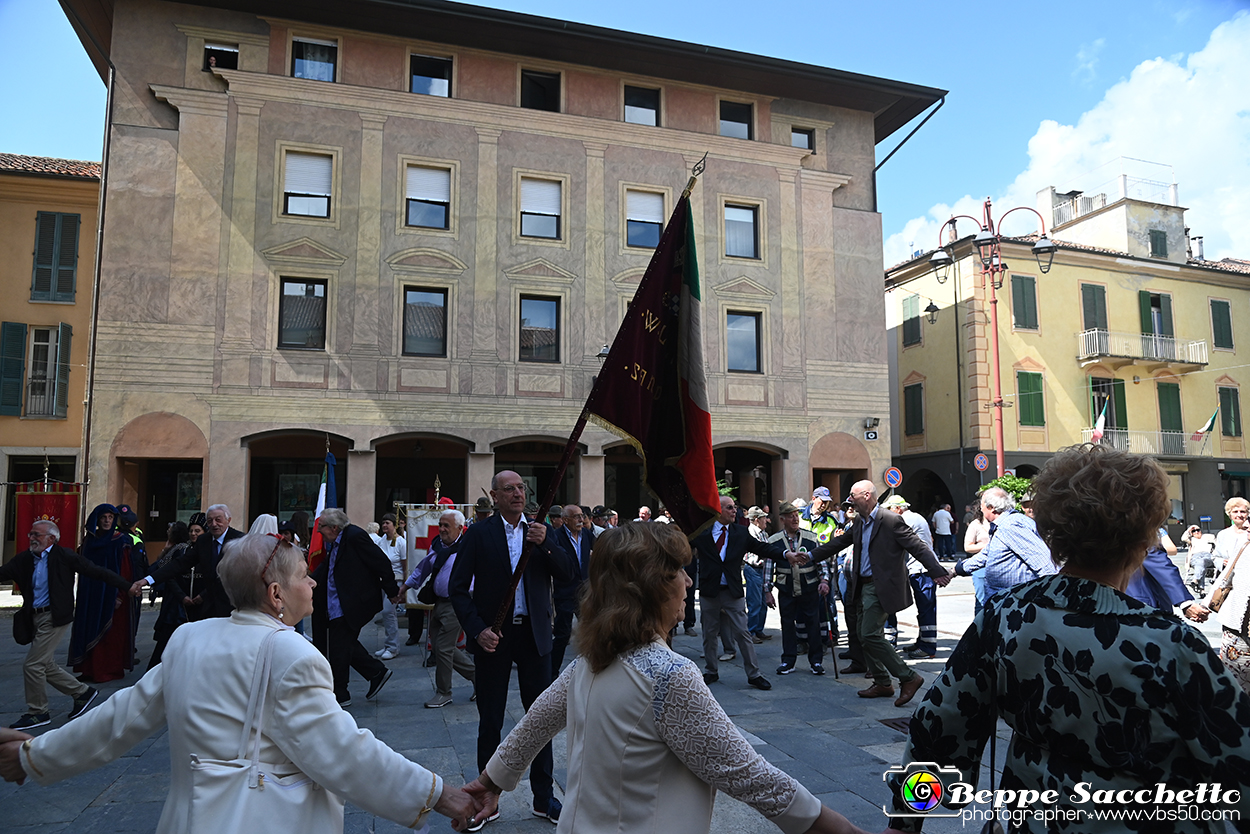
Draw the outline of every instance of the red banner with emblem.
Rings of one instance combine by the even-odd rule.
[[[79,506],[81,494],[81,484],[36,481],[16,485],[16,538],[20,549],[26,541],[26,537],[35,521],[50,521],[56,524],[60,531],[59,544],[71,550],[77,550],[79,539]]]

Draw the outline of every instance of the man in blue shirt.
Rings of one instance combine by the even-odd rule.
[[[1015,500],[1007,491],[1000,488],[990,488],[981,497],[983,517],[990,523],[990,542],[980,553],[956,563],[955,573],[969,577],[972,572],[984,567],[987,590],[991,595],[1028,581],[1056,573],[1057,568],[1051,557],[1050,550],[1038,535],[1034,521],[1024,513],[1015,508]]]

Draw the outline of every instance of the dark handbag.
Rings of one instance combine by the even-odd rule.
[[[1211,597],[1211,601],[1208,609],[1213,612],[1219,612],[1227,597],[1231,590],[1232,580],[1236,565],[1242,553],[1250,543],[1250,541],[1246,541],[1240,548],[1229,567],[1223,582],[1213,590]]]
[[[23,605],[15,615],[13,623],[13,636],[16,643],[20,645],[28,645],[32,643],[35,633],[33,610],[30,606]]]

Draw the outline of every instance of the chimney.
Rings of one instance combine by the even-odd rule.
[[[1195,236],[1190,239],[1197,244],[1197,260],[1201,261],[1205,261],[1204,253],[1203,236]]]
[[[1173,206],[1179,206],[1179,199],[1178,186],[1176,183],[1172,183],[1169,187],[1169,204]]]

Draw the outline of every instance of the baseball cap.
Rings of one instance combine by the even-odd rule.
[[[746,512],[746,517],[752,520],[767,516],[768,514],[763,511],[759,506],[751,506]]]
[[[780,506],[778,510],[779,515],[786,515],[794,512],[798,512],[800,509],[790,502],[783,502]]]
[[[831,501],[831,493],[827,487],[822,486],[815,489],[812,494],[812,499],[820,498],[825,501]]]
[[[900,507],[906,508],[910,506],[909,502],[901,495],[896,494],[889,497],[884,503],[887,508]]]

